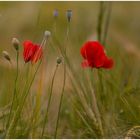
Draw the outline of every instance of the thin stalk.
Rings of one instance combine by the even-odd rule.
[[[4,117],[3,124],[3,131],[6,127],[7,129],[7,122],[8,122],[6,117]],[[8,73],[12,72],[11,71],[12,65],[13,67],[11,60],[9,63],[8,69]],[[9,103],[8,96],[6,94],[6,104],[8,104],[9,105],[9,111],[11,106],[12,101],[10,102],[10,106]],[[10,85],[10,87],[7,89],[7,93],[9,93],[11,88],[11,86],[9,82],[8,85]],[[9,115],[10,111],[7,115],[9,118]],[[9,78],[9,77],[8,76],[8,78]]]
[[[93,78],[92,72],[93,74],[93,69],[91,69],[90,74],[91,80],[90,85],[92,94],[93,104],[93,109],[95,113],[95,115],[98,121],[100,133],[100,137],[103,138],[104,134],[104,130],[103,129],[101,116],[97,102],[96,96],[93,88],[94,82],[93,84],[93,80],[92,76]]]
[[[22,100],[20,105],[18,106],[16,111],[13,117],[13,120],[12,120],[10,125],[7,131],[6,138],[11,138],[12,135],[13,137],[13,132],[15,129],[20,116],[20,112],[21,113],[24,106],[24,104],[26,100],[26,99],[31,87],[34,80],[37,72],[38,72],[39,67],[42,61],[41,60],[37,67],[32,79],[26,92],[25,93],[24,97],[23,95],[23,100]]]
[[[58,137],[57,136],[58,125],[59,125],[60,112],[62,104],[64,92],[66,81],[66,63],[64,60],[64,74],[63,85],[61,94],[59,108],[58,109],[58,113],[56,125],[55,129],[54,138]],[[70,22],[68,22],[68,25],[66,35],[66,42],[68,42],[69,34],[70,26]],[[67,54],[66,56],[67,52],[67,45],[65,45],[64,51],[64,55],[66,58]]]
[[[42,73],[41,71],[42,77],[41,75],[40,82],[38,90],[39,88],[39,90],[37,94],[36,101],[36,105],[34,111],[33,109],[33,114],[32,114],[29,126],[28,130],[29,128],[30,130],[32,126],[33,129],[32,134],[32,136],[34,136],[35,130],[33,127],[35,126],[35,122],[37,121],[38,117],[37,117],[39,114],[40,103],[41,99],[40,101],[41,97],[40,99],[41,96],[40,96],[42,85],[43,71],[43,64],[42,67]],[[46,40],[45,36],[44,36],[42,41],[40,47],[44,47],[46,44],[48,40]],[[42,64],[44,62],[42,59]]]
[[[97,30],[98,34],[98,38],[99,42],[101,42],[102,45],[105,45],[108,31],[110,18],[111,10],[111,5],[109,2],[108,9],[105,8],[107,7],[104,7],[104,4],[106,3],[102,2],[100,4],[100,10],[98,20],[98,26]],[[99,89],[100,97],[102,101],[104,107],[103,97],[104,99],[104,90],[102,74],[103,74],[101,69],[98,70],[99,85]],[[97,110],[97,115],[99,116],[97,116],[100,129],[101,129],[101,131],[102,133],[103,131],[102,136],[104,136],[104,133],[102,124],[102,120],[103,120],[100,114],[99,110]],[[106,19],[104,19],[105,13],[106,9],[107,10],[107,14],[105,18]],[[101,27],[104,25],[104,28]],[[103,19],[105,20],[104,22]]]
[[[100,82],[99,85],[100,85],[99,87],[99,91],[102,95],[104,91],[103,81],[102,76],[102,70],[100,68],[98,71],[98,77]]]
[[[66,34],[66,44],[68,42],[70,29],[70,22],[68,22]],[[64,48],[65,57],[67,53],[67,45],[65,45],[65,50]]]
[[[57,64],[54,71],[51,84],[50,93],[48,101],[47,108],[45,115],[45,117],[42,130],[41,137],[42,139],[44,134],[44,133],[47,121],[49,108],[50,106],[52,95],[53,91],[52,93],[54,82],[54,81],[58,67],[58,64]]]
[[[38,10],[37,19],[35,25],[35,30],[38,31],[39,31],[39,24],[41,16],[41,11],[42,5],[41,3]],[[34,42],[37,37],[37,33],[39,32],[35,32],[34,34],[33,41],[34,39]]]
[[[107,36],[103,36],[103,28],[102,29],[104,22],[104,15],[105,11],[104,7],[105,9],[104,4],[105,4],[104,2],[100,2],[100,9],[98,18],[98,22],[97,31],[98,41],[101,42],[101,45],[106,38],[106,37]],[[99,127],[101,132],[102,138],[104,135],[103,127],[102,125],[102,121],[99,109],[97,105],[95,94],[93,92],[93,97],[95,104],[93,105],[95,105],[94,109],[95,107],[96,116],[98,120]],[[102,70],[98,70],[98,75],[100,84],[99,82],[99,93],[101,97],[104,93],[103,83],[102,74]],[[102,35],[104,38],[104,40],[103,40]],[[107,31],[106,29],[105,32]]]
[[[18,100],[17,96],[18,98],[17,91],[17,86],[18,82],[19,70],[19,51],[17,51],[17,60],[16,58],[17,62],[17,71],[16,69],[17,72],[15,84],[16,85],[15,90],[15,98],[18,105]]]
[[[24,95],[25,95],[26,90],[27,90],[30,79],[31,75],[31,69],[30,65],[25,63],[24,66],[27,65],[26,75],[25,76],[26,78],[24,86],[23,91],[20,96],[19,99],[22,100]]]
[[[19,66],[19,51],[17,51],[16,55],[17,53],[16,60],[16,64],[17,62],[16,69],[16,74],[15,83],[13,95],[12,104],[11,105],[9,117],[7,122],[6,129],[8,128],[11,118],[13,109],[16,96],[17,92],[17,84],[18,80]]]
[[[28,89],[27,92],[26,91],[24,98],[23,96],[23,100],[22,104],[23,104],[21,108],[23,108],[24,103],[29,92],[35,78],[36,74],[37,73],[42,62],[42,60],[41,60],[38,65],[35,72],[31,81]]]
[[[44,61],[43,59],[41,70],[40,77],[39,75],[40,78],[38,84],[38,92],[36,94],[36,99],[35,103],[36,101],[35,106],[33,109],[33,112],[31,116],[30,122],[31,122],[29,126],[30,126],[29,129],[30,130],[32,130],[31,134],[32,132],[32,138],[34,138],[36,133],[36,129],[35,126],[37,122],[38,124],[40,112],[41,106],[41,96],[43,84],[44,73],[43,69],[44,71],[44,68],[45,64],[44,66]]]
[[[54,17],[53,29],[55,35],[57,32],[57,21],[56,23],[57,19],[55,18]]]
[[[110,21],[112,6],[111,8],[112,4],[110,1],[108,4],[107,14],[106,15],[106,20],[104,30],[103,42],[101,43],[104,45],[106,45],[106,39],[108,34],[108,30]]]
[[[103,43],[102,40],[103,42],[102,38],[102,35],[103,31],[102,26],[104,21],[103,20],[105,11],[104,6],[105,3],[103,2],[104,1],[100,2],[100,9],[98,19],[97,34],[99,42]],[[100,84],[99,88],[99,92],[102,94],[104,92],[103,89],[103,85],[102,74],[102,70],[98,70],[98,75],[100,83],[99,86]]]
[[[98,19],[97,31],[99,43],[100,42],[102,41],[102,26],[103,22],[104,8],[104,2],[102,2],[104,1],[100,2],[100,9]]]
[[[57,120],[55,129],[54,138],[55,140],[57,136],[57,132],[59,123],[60,113],[63,99],[64,92],[66,80],[66,64],[64,64],[64,74],[63,85],[61,95],[59,106]]]
[[[105,3],[101,2],[100,8],[100,12],[98,20],[98,24],[100,24],[97,26],[102,26],[103,22],[104,24],[104,32],[102,28],[103,27],[98,27],[98,35],[99,41],[103,44],[101,45],[105,45],[106,44],[106,40],[108,31],[110,18],[111,12],[111,3],[108,3],[108,8],[107,6],[108,9],[103,9],[107,7],[103,7],[103,4]],[[104,90],[103,83],[102,74],[102,70],[99,70],[98,73],[100,84],[99,92],[100,91],[103,95]],[[107,14],[106,13],[105,21],[103,21],[105,10],[106,10]],[[101,38],[101,36],[103,33],[103,38]]]

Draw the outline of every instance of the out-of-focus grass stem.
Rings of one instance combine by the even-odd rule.
[[[51,101],[52,95],[53,91],[52,93],[53,89],[54,81],[58,67],[58,64],[57,64],[54,71],[51,84],[49,98],[48,99],[47,110],[46,108],[45,118],[43,124],[41,136],[42,139],[44,134],[46,123],[47,123],[48,113]]]
[[[103,42],[101,43],[105,46],[106,45],[106,41],[108,33],[108,29],[110,21],[111,13],[112,7],[112,3],[110,2],[108,2],[108,3],[107,7],[108,6],[106,11],[107,13],[106,12],[106,17],[105,21],[106,19],[105,23],[104,27],[105,25],[104,29]]]
[[[100,41],[101,43],[102,39],[102,29],[103,21],[104,11],[105,13],[104,8],[104,1],[100,2],[100,9],[98,17],[97,29],[97,33],[98,41]]]
[[[98,41],[103,45],[105,45],[108,31],[110,18],[111,10],[111,3],[109,3],[108,8],[108,10],[106,6],[107,3],[103,2],[100,2],[100,9],[98,18],[98,22],[97,31]],[[101,98],[102,101],[102,97],[104,96],[103,77],[102,79],[103,76],[103,72],[100,68],[98,71],[99,83],[99,91]],[[103,130],[102,121],[102,120],[100,116],[101,115],[97,115],[100,117],[96,117],[99,119],[98,122],[100,126],[101,131],[104,132]],[[106,9],[107,11],[106,18],[105,15]],[[99,112],[97,112],[97,114],[101,113]],[[104,29],[103,27],[104,25]]]
[[[30,83],[29,82],[29,86],[26,92],[25,91],[25,95],[24,95],[22,100],[18,107],[17,106],[17,110],[16,110],[12,120],[9,126],[6,134],[6,138],[11,138],[13,136],[15,128],[16,128],[17,124],[18,121],[20,117],[20,113],[21,113],[24,106],[24,104],[29,93],[30,89],[32,85],[36,75],[38,71],[42,61],[40,61],[35,71]]]
[[[61,94],[59,106],[58,110],[58,114],[56,124],[54,136],[55,139],[57,137],[57,133],[59,122],[61,108],[63,99],[64,92],[65,88],[66,80],[66,59],[65,57],[64,64],[64,74],[63,85]],[[68,21],[67,29],[66,34],[66,44],[68,42],[69,36],[70,25],[70,21]],[[65,45],[64,51],[64,55],[66,58],[67,54],[67,45]]]
[[[54,136],[55,139],[57,136],[57,132],[59,121],[61,108],[63,99],[64,92],[66,80],[66,64],[64,64],[64,74],[63,85],[61,94],[59,106],[58,110],[58,114],[56,124]],[[65,62],[64,61],[64,63],[65,63]]]
[[[104,134],[102,123],[101,116],[98,106],[96,97],[93,87],[94,83],[93,85],[93,77],[92,79],[93,75],[93,69],[91,69],[90,74],[90,78],[91,80],[90,85],[92,94],[91,94],[93,101],[93,109],[96,117],[98,121],[100,132],[100,136],[101,138],[105,135]]]
[[[13,97],[11,106],[10,111],[9,117],[7,123],[6,128],[8,128],[11,118],[14,105],[15,100],[17,97],[17,84],[18,80],[19,66],[19,52],[17,49],[16,53],[16,57],[17,55],[16,60],[16,75],[14,88]],[[17,102],[18,102],[18,101],[17,100]]]
[[[106,11],[105,6],[105,2],[100,2],[100,9],[98,19],[97,32],[98,40],[102,45],[103,41],[103,37],[102,39],[103,33],[103,29],[104,19],[105,9]],[[100,69],[98,70],[99,84],[99,89],[100,95],[104,94],[103,83],[102,74],[102,70]],[[101,116],[100,113],[100,112],[97,106],[96,105],[97,109],[96,107],[96,113],[98,121],[98,122],[102,136],[103,138],[104,134],[102,123],[102,120],[100,116]],[[96,99],[95,97],[94,99]]]

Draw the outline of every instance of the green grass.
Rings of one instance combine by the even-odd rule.
[[[100,2],[0,2],[0,27],[1,33],[0,40],[1,44],[0,51],[5,50],[9,52],[12,61],[12,65],[0,55],[0,138],[54,138],[56,135],[56,138],[123,138],[127,137],[140,138],[139,130],[140,106],[139,102],[140,98],[140,66],[139,61],[140,57],[139,52],[140,51],[139,44],[139,12],[140,2],[112,2],[111,15],[101,13],[100,17],[103,17],[109,21],[105,23],[105,21],[99,20]],[[80,48],[88,39],[98,39],[104,44],[108,55],[113,58],[115,63],[114,68],[110,70],[84,69],[81,67],[82,57],[80,54]],[[51,36],[44,48],[44,55],[42,60],[32,66],[30,63],[24,63],[22,42],[28,39],[41,44],[45,29],[51,31]],[[19,52],[19,69],[16,93],[18,97],[14,102],[10,121],[7,124],[11,106],[15,84],[16,72],[16,52],[11,43],[12,37],[16,37],[21,41]],[[66,18],[66,9],[70,9],[73,11],[72,18],[69,26]],[[57,63],[57,57],[63,57],[62,62],[59,66],[55,74],[54,73]],[[58,19],[55,22],[53,15],[53,9],[58,9],[59,13]],[[50,94],[52,94],[50,102],[48,104]],[[46,113],[47,105],[49,104],[48,112]],[[42,135],[43,126],[45,126],[44,133]],[[69,27],[69,34],[67,34],[68,25]],[[104,1],[104,5],[109,4]],[[100,34],[103,39],[99,38]],[[105,26],[101,28],[101,25]],[[47,118],[45,119],[47,113]],[[58,128],[57,124],[58,119]]]

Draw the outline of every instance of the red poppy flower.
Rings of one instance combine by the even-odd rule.
[[[112,68],[114,63],[113,62],[112,58],[108,58],[106,55],[105,50],[104,52],[104,47],[97,41],[89,41],[85,43],[81,49],[81,55],[83,56],[84,60],[82,63],[83,68],[84,67],[99,68],[104,68],[108,69]]]
[[[28,40],[26,41],[24,41],[23,46],[24,46],[24,50],[23,54],[24,60],[26,63],[30,61],[33,63],[36,63],[42,56],[43,52],[42,51],[42,47],[40,45],[34,44],[30,41]]]

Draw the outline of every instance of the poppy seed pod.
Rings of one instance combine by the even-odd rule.
[[[66,14],[67,16],[68,22],[72,21],[71,20],[72,14],[72,10],[67,10]]]
[[[3,56],[6,60],[11,61],[9,54],[7,51],[2,51]]]
[[[19,49],[19,45],[20,43],[18,39],[17,38],[13,38],[12,41],[12,43],[14,47],[18,52]]]
[[[62,57],[57,57],[57,64],[61,64],[62,60]]]
[[[46,30],[44,34],[45,38],[49,38],[51,34],[51,32]]]
[[[55,18],[59,17],[58,16],[58,10],[56,8],[53,12],[54,19]]]

